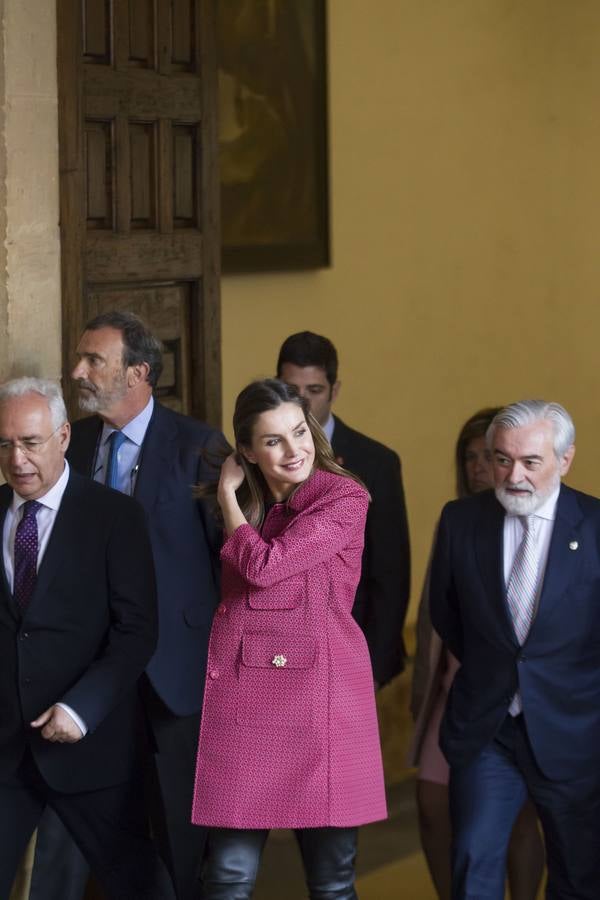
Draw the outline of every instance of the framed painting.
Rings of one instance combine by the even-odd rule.
[[[329,228],[327,158],[326,27],[325,0],[218,0],[219,146],[221,193],[222,260],[225,273],[324,267],[329,265]]]

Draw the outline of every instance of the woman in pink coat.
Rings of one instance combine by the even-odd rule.
[[[270,828],[296,828],[311,898],[353,899],[357,826],[387,816],[371,667],[366,642],[350,613],[361,568],[364,526],[369,498],[362,484],[335,463],[328,442],[303,401],[292,388],[274,379],[251,383],[238,397],[233,421],[237,450],[223,465],[217,495],[227,537],[222,550],[222,601],[215,615],[210,639],[206,688],[199,743],[192,820],[210,828],[203,880],[203,900],[245,900],[251,896],[263,847]]]

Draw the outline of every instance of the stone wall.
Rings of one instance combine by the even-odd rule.
[[[19,374],[33,374],[59,378],[61,369],[61,329],[58,140],[56,50],[56,10],[54,0],[0,0],[0,243],[0,379]]]

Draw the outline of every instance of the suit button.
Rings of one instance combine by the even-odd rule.
[[[28,632],[22,632],[19,637],[20,637],[20,640],[24,640],[30,637]]]
[[[227,609],[226,605],[224,603],[220,603],[217,609],[218,615],[222,615],[226,613]]]
[[[27,686],[31,684],[31,679],[27,677],[23,679],[23,684]]]
[[[219,671],[215,669],[211,669],[213,670],[210,670],[209,675],[210,679],[214,680],[218,679],[219,675]]]
[[[525,655],[521,655],[519,658],[519,662],[521,663],[527,660],[527,658]]]

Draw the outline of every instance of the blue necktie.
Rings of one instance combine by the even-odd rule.
[[[37,575],[38,535],[36,516],[42,505],[33,499],[23,504],[22,517],[15,532],[14,551],[14,579],[13,590],[14,598],[20,608],[26,610],[36,585]]]
[[[114,430],[109,437],[110,444],[105,483],[107,486],[118,490],[119,481],[118,460],[118,450],[127,439],[122,431]]]

